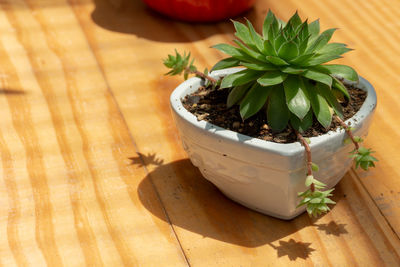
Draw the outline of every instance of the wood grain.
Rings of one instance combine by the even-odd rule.
[[[1,151],[0,202],[3,207],[0,212],[0,265],[11,266],[300,266],[400,266],[400,186],[398,169],[400,140],[397,130],[400,97],[395,93],[400,84],[400,56],[398,52],[400,3],[394,0],[348,1],[330,1],[304,0],[299,7],[298,1],[258,1],[254,9],[246,15],[259,29],[268,7],[285,20],[297,9],[302,17],[321,18],[323,28],[339,27],[333,41],[347,43],[356,50],[339,61],[353,66],[377,88],[379,103],[367,142],[375,150],[380,161],[377,168],[366,174],[352,169],[335,189],[336,204],[330,213],[314,221],[305,214],[289,222],[278,220],[249,210],[227,199],[213,185],[206,181],[190,162],[182,149],[169,109],[169,94],[182,81],[178,78],[163,77],[166,71],[160,60],[175,49],[192,51],[200,68],[209,67],[223,56],[209,46],[233,40],[231,22],[212,24],[186,24],[169,20],[149,11],[140,1],[124,0],[57,0],[51,1],[29,0],[0,1],[0,82],[0,147]]]
[[[13,30],[2,36],[1,58],[3,62],[2,72],[6,77],[1,85],[7,89],[25,90],[21,95],[6,94],[2,95],[3,106],[9,122],[4,122],[3,128],[13,133],[3,133],[5,151],[11,151],[15,158],[8,162],[3,158],[4,164],[15,164],[20,176],[6,177],[17,181],[9,186],[9,198],[16,203],[15,188],[22,186],[21,199],[29,198],[33,204],[30,213],[17,217],[18,222],[9,222],[9,246],[19,248],[14,253],[15,260],[22,264],[27,258],[32,266],[74,266],[83,265],[94,266],[127,265],[131,266],[158,265],[167,260],[177,266],[185,263],[178,243],[168,223],[153,216],[142,208],[136,191],[137,185],[146,174],[145,169],[132,167],[129,157],[136,155],[136,149],[105,80],[68,5],[38,7],[32,2],[18,1],[5,8],[1,14],[2,25]],[[143,192],[148,196],[147,203],[157,209],[163,210],[152,185],[144,185]],[[15,204],[11,212],[20,205]],[[60,27],[57,21],[65,26]]]

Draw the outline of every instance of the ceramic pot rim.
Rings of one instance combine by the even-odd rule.
[[[257,138],[250,137],[215,125],[205,121],[198,121],[197,117],[184,108],[182,104],[181,99],[187,95],[195,91],[204,82],[199,78],[195,77],[187,80],[179,85],[171,94],[170,101],[172,109],[183,119],[205,132],[217,135],[220,139],[232,142],[240,143],[243,145],[283,155],[292,156],[300,153],[304,153],[304,149],[299,142],[285,144],[262,140]],[[376,106],[377,100],[376,93],[372,85],[367,80],[361,77],[357,87],[367,92],[367,97],[360,109],[353,117],[345,121],[347,125],[348,123],[356,129],[355,132],[360,128],[365,118],[373,112]],[[309,147],[318,146],[325,142],[329,142],[329,139],[338,137],[341,135],[344,139],[345,131],[339,128],[334,131],[330,131],[326,134],[310,138],[311,143]],[[234,72],[240,71],[242,68],[231,68],[212,72],[210,76],[217,78],[222,77]],[[348,81],[344,81],[349,84],[356,84],[356,83]]]

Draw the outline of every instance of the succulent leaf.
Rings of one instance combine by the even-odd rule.
[[[291,60],[290,59],[290,63],[294,65],[295,66],[307,67],[308,65],[304,64],[308,62],[308,60],[314,56],[314,54],[303,54]]]
[[[241,65],[248,68],[249,69],[262,71],[277,70],[278,68],[277,66],[270,64],[266,63],[262,64],[250,63],[244,62],[240,62]]]
[[[229,108],[231,107],[240,101],[245,95],[249,89],[251,85],[251,83],[247,84],[246,84],[239,86],[233,87],[228,96],[227,101],[227,107]]]
[[[309,83],[304,83],[306,84],[308,93],[310,97],[311,106],[315,115],[317,119],[323,127],[328,128],[329,128],[330,125],[332,120],[332,115],[330,111],[329,106],[326,100],[315,87],[310,85]]]
[[[305,183],[306,187],[308,187],[313,183],[314,179],[315,178],[311,175],[310,175],[306,177]]]
[[[254,84],[243,99],[240,104],[240,113],[243,119],[249,118],[250,117],[255,114],[262,108],[266,101],[271,91],[272,87],[264,87],[257,83],[254,83]]]
[[[342,83],[342,82],[335,77],[331,77],[333,78],[332,83],[332,87],[338,90],[348,99],[350,99],[350,96],[347,89]]]
[[[262,52],[264,48],[263,40],[261,36],[256,32],[253,26],[249,20],[247,20],[247,23],[251,38],[253,42],[259,51]]]
[[[342,107],[339,103],[336,98],[333,94],[331,89],[326,85],[325,84],[317,83],[317,89],[320,94],[325,98],[334,111],[336,115],[337,115],[342,119],[344,118],[343,113]]]
[[[356,149],[349,153],[352,155],[350,156],[354,158],[356,165],[355,165],[357,170],[358,166],[367,171],[370,167],[375,167],[375,166],[374,162],[378,161],[376,158],[371,155],[375,151],[370,151],[372,150],[364,147],[358,147],[360,148]]]
[[[250,82],[253,81],[258,78],[265,73],[263,72],[246,69],[241,71],[228,75],[222,80],[220,88],[228,88],[230,87],[242,85]]]
[[[287,24],[287,25],[291,25],[292,28],[297,32],[298,27],[302,24],[301,18],[299,16],[297,10],[294,15],[290,18]]]
[[[272,43],[275,40],[279,33],[280,25],[280,21],[279,23],[277,19],[274,14],[272,22],[270,26],[270,30],[268,32],[268,41],[269,39]]]
[[[328,212],[330,209],[326,204],[335,204],[335,202],[329,198],[332,194],[331,193],[334,189],[323,191],[319,190],[327,186],[325,184],[317,180],[311,175],[308,175],[305,181],[305,186],[310,187],[313,183],[315,188],[314,191],[309,189],[305,191],[298,194],[299,197],[303,197],[297,207],[301,207],[301,206],[305,205],[307,211],[310,216],[319,216],[320,214]]]
[[[333,34],[336,29],[332,28],[334,29],[329,29],[325,31],[320,35],[316,38],[316,40],[312,42],[310,46],[306,49],[306,53],[311,53],[315,51],[317,51],[324,47],[329,41],[331,38]]]
[[[288,63],[283,59],[279,57],[275,56],[267,56],[266,59],[271,63],[277,66],[287,66],[290,64]]]
[[[214,46],[211,47],[214,48],[215,48],[228,55],[236,59],[246,61],[253,62],[257,62],[259,61],[255,59],[248,55],[243,51],[242,50],[230,45],[226,44],[218,44]]]
[[[317,52],[322,55],[325,55],[323,54],[335,55],[339,56],[343,54],[352,50],[353,49],[348,48],[346,44],[338,43],[329,43]]]
[[[239,41],[238,40],[234,40],[234,41],[241,49],[244,53],[251,57],[260,61],[266,61],[265,57],[261,54],[247,47]]]
[[[287,104],[290,111],[294,114],[301,120],[303,119],[310,109],[310,102],[309,98],[306,94],[306,88],[303,81],[301,77],[297,75],[289,75],[283,83],[284,87],[285,95]]]
[[[333,64],[329,65],[327,64],[325,65],[321,65],[313,68],[315,68],[315,69],[330,75],[336,75],[351,81],[359,82],[359,78],[357,73],[354,69],[350,67],[345,65]]]
[[[308,22],[306,19],[301,26],[300,24],[299,31],[298,35],[300,39],[300,40],[304,40],[308,41],[308,39],[310,36]]]
[[[258,49],[252,40],[249,30],[245,25],[239,22],[232,20],[233,23],[236,31],[235,34],[235,36],[254,50]]]
[[[313,171],[319,171],[319,166],[316,164],[312,162],[312,166],[311,166]]]
[[[306,130],[312,126],[313,122],[313,113],[311,109],[309,111],[301,121],[295,114],[291,113],[290,118],[290,123],[294,129],[301,133],[305,132]]]
[[[275,49],[270,40],[265,40],[264,43],[264,48],[263,53],[267,55],[277,56],[277,53]]]
[[[308,27],[309,33],[312,38],[317,38],[320,31],[320,26],[319,19],[318,19],[314,21],[309,24]]]
[[[271,72],[266,72],[264,75],[257,79],[257,82],[263,86],[270,86],[282,83],[285,80],[288,75],[279,71],[269,71]]]
[[[183,56],[175,50],[175,56],[171,55],[170,55],[165,59],[164,59],[163,63],[166,67],[171,69],[170,71],[165,74],[166,75],[178,75],[182,74],[183,71],[186,80],[188,73],[188,71],[196,71],[196,67],[192,64],[194,63],[194,59],[193,58],[190,62],[190,58],[191,54],[189,52],[187,55],[185,51]]]
[[[336,59],[342,58],[341,56],[336,54],[331,54],[327,53],[325,54],[315,54],[303,63],[305,67],[306,66],[316,66]]]
[[[240,61],[234,58],[230,57],[228,58],[223,59],[218,62],[212,67],[211,71],[217,70],[224,69],[237,66],[240,62]]]
[[[283,33],[284,32],[280,32],[278,36],[279,37],[276,37],[273,43],[274,47],[276,51],[279,51],[280,47],[287,41],[287,39]]]
[[[286,128],[289,118],[290,113],[286,104],[284,93],[282,86],[277,86],[273,88],[271,93],[267,111],[267,120],[272,129],[276,131],[281,131]]]
[[[300,74],[306,71],[307,71],[307,69],[294,66],[283,66],[285,67],[281,67],[280,69],[283,73],[292,74]]]
[[[299,52],[299,48],[297,44],[293,41],[288,41],[281,46],[278,52],[278,56],[286,60],[289,60],[294,58],[298,56]]]
[[[275,19],[275,17],[273,13],[272,13],[270,9],[266,17],[265,17],[263,25],[263,36],[267,41],[268,34],[272,24]]]

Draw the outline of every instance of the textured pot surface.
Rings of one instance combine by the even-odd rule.
[[[169,17],[180,20],[192,22],[209,22],[232,18],[251,8],[256,0],[220,0],[216,1],[212,0],[142,0],[151,8]]]
[[[268,215],[283,219],[291,219],[305,211],[305,207],[296,208],[299,201],[297,193],[306,190],[304,183],[306,171],[304,149],[299,142],[288,144],[280,144],[246,136],[214,125],[205,121],[197,121],[197,118],[183,107],[181,99],[193,92],[200,86],[202,81],[198,78],[191,78],[180,85],[173,92],[170,99],[174,118],[184,147],[194,165],[199,168],[203,176],[219,188],[226,196],[239,203],[250,208]],[[310,144],[313,160],[321,169],[315,173],[315,178],[325,183],[329,188],[335,186],[353,164],[348,154],[353,148],[352,144],[345,145],[343,142],[347,137],[344,130],[338,129],[321,136],[310,138]],[[365,79],[360,78],[359,88],[366,91],[368,95],[360,110],[350,119],[345,122],[350,122],[355,129],[355,134],[359,136],[366,136],[376,104],[376,94],[372,86]],[[212,77],[221,77],[238,70],[237,68],[212,72]]]

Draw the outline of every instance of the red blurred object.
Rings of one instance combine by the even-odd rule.
[[[256,0],[143,0],[149,7],[169,17],[180,20],[192,22],[212,22],[234,17],[251,8]]]

